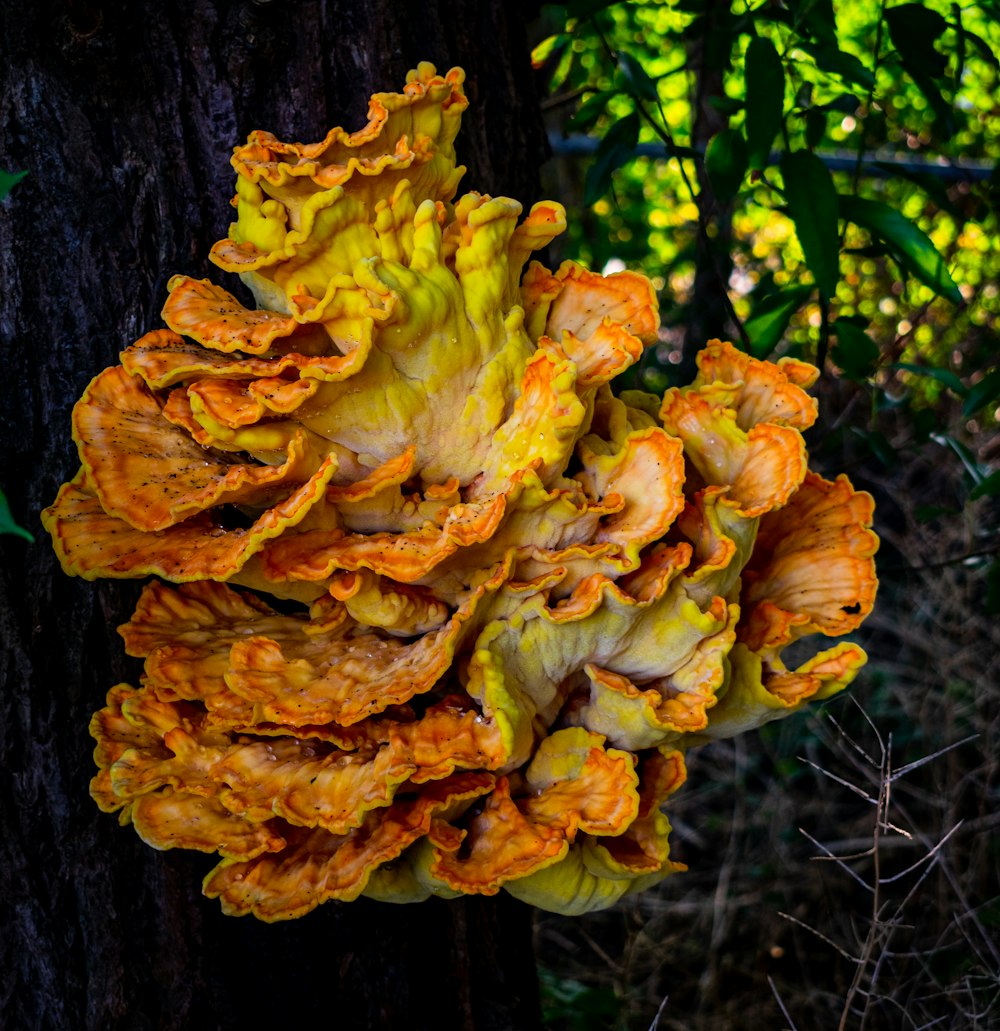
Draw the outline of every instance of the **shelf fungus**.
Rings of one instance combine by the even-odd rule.
[[[140,686],[116,685],[90,726],[97,743],[93,798],[156,849],[180,847],[218,854],[203,889],[228,912],[277,921],[360,895],[400,902],[503,890],[539,907],[572,914],[609,905],[683,867],[671,857],[664,803],[684,781],[686,748],[760,726],[843,689],[866,659],[854,643],[824,648],[793,669],[781,660],[785,648],[807,636],[850,633],[871,610],[876,587],[871,497],[809,471],[802,433],[817,415],[808,389],[817,371],[801,361],[760,362],[717,340],[704,347],[695,382],[659,397],[612,386],[657,338],[658,315],[651,283],[630,271],[601,277],[569,261],[553,272],[530,258],[566,228],[563,207],[470,193],[454,199],[461,174],[452,146],[466,102],[460,69],[441,76],[427,63],[412,72],[402,93],[373,96],[367,126],[304,147],[257,131],[234,154],[236,219],[211,259],[247,284],[260,308],[252,310],[216,283],[179,276],[170,281],[163,321],[91,382],[73,413],[81,469],[43,516],[66,573],[87,577],[153,577],[122,633],[128,653],[145,661]]]

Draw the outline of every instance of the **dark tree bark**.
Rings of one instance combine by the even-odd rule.
[[[211,861],[197,854],[153,851],[96,809],[86,791],[93,769],[87,723],[113,683],[138,677],[114,629],[130,615],[139,586],[129,582],[86,583],[63,576],[37,518],[78,464],[70,436],[70,408],[89,380],[140,334],[159,326],[166,281],[174,273],[208,276],[207,252],[231,219],[231,147],[255,128],[267,128],[287,139],[318,140],[332,124],[361,127],[371,91],[401,88],[406,71],[422,59],[466,68],[470,106],[459,145],[468,187],[534,202],[544,137],[530,82],[524,11],[518,4],[324,0],[186,0],[158,3],[133,0],[0,0],[0,167],[30,173],[0,208],[0,327],[4,397],[0,412],[0,479],[16,518],[36,535],[35,544],[0,536],[0,661],[4,682],[0,738],[0,907],[0,1023],[9,1028],[186,1028],[292,1026],[311,1016],[337,1028],[532,1028],[539,1024],[527,909],[509,900],[481,899],[396,907],[367,902],[327,905],[299,921],[275,925],[226,918],[198,890]]]
[[[682,361],[676,372],[679,382],[688,383],[697,373],[696,355],[707,341],[714,339],[736,339],[727,296],[729,278],[732,271],[732,205],[719,202],[705,169],[704,162],[697,162],[699,222],[695,251],[695,277],[692,302],[688,313]],[[718,39],[729,41],[728,33],[718,31],[717,21],[731,17],[728,3],[705,0],[700,33],[689,41],[689,62],[695,73],[695,89],[691,99],[694,116],[691,145],[703,153],[713,135],[727,127],[728,119],[710,101],[724,96],[724,73],[729,61],[728,49],[720,53]]]

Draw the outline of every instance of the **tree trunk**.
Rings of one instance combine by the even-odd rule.
[[[159,3],[130,0],[51,0],[29,5],[0,0],[2,130],[0,168],[29,172],[0,208],[0,328],[4,380],[0,480],[16,519],[35,534],[35,543],[0,536],[0,621],[5,689],[0,729],[1,1011],[7,1028],[183,1028],[293,1026],[312,1016],[338,1028],[532,1028],[540,1025],[528,909],[504,897],[395,907],[367,901],[327,905],[299,921],[276,925],[226,918],[198,890],[210,861],[194,853],[156,853],[95,808],[86,791],[93,769],[87,723],[114,682],[138,680],[138,663],[126,657],[115,628],[131,614],[139,584],[111,581],[88,583],[63,576],[37,518],[78,464],[70,433],[70,409],[88,381],[142,333],[159,326],[166,281],[175,272],[206,277],[208,249],[230,222],[230,148],[254,128],[270,129],[286,139],[319,140],[330,126],[361,127],[370,92],[401,88],[406,71],[422,59],[466,68],[470,106],[458,145],[468,187],[534,202],[544,135],[530,80],[524,10],[506,3],[207,0]]]
[[[696,240],[694,286],[684,341],[682,362],[676,372],[678,382],[688,383],[697,373],[696,355],[710,339],[735,339],[727,296],[729,278],[732,271],[732,203],[724,204],[719,201],[705,171],[704,162],[697,162],[698,185],[699,229]],[[729,34],[718,30],[716,21],[730,17],[728,0],[707,0],[703,6],[699,33],[689,41],[689,63],[695,73],[695,85],[692,98],[693,118],[692,146],[703,153],[711,137],[728,126],[728,120],[710,101],[724,96],[724,71],[728,61],[728,50],[721,54],[713,41],[720,38],[729,43]]]

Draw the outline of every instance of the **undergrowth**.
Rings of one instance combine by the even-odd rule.
[[[543,977],[547,1027],[555,1031],[758,1031],[763,1028],[976,1031],[1000,1027],[1000,862],[998,758],[1000,754],[1000,627],[989,600],[988,565],[975,558],[994,520],[989,498],[957,510],[960,471],[928,452],[886,469],[864,460],[851,474],[855,484],[876,494],[881,590],[875,611],[857,636],[871,660],[852,690],[819,709],[764,728],[757,739],[719,742],[689,755],[690,783],[670,803],[673,855],[690,869],[609,911],[571,920],[539,914],[535,939]]]

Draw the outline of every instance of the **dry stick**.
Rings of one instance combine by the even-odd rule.
[[[970,998],[969,1008],[964,1007],[961,1003],[955,1000],[954,986],[949,986],[939,991],[911,996],[911,1000],[917,1002],[926,1002],[944,998],[953,1001],[956,1008],[966,1020],[968,1027],[979,1027],[978,1021],[989,1015],[1000,1001],[1000,984],[995,974],[984,974],[977,976],[966,974],[962,979],[964,991]],[[985,1001],[986,1008],[978,1012],[975,1007],[977,996],[976,982],[982,983],[983,988],[992,989],[992,997]],[[936,980],[926,961],[926,952],[903,953],[918,959],[931,981]],[[966,945],[982,964],[983,959],[974,942],[959,928]],[[944,931],[938,942],[943,942]],[[941,945],[941,949],[947,949],[948,945]]]
[[[870,795],[867,790],[842,777],[827,770],[819,764],[804,756],[798,756],[799,761],[807,765],[822,775],[845,787],[871,804],[877,804],[877,798]]]
[[[869,803],[878,807],[879,797],[873,797],[864,789],[846,779],[834,774],[818,764],[807,758],[799,756],[800,761],[811,767],[824,776],[845,787]],[[885,827],[907,838],[912,838],[911,833],[901,827],[888,822]],[[828,858],[837,859],[831,852],[817,842],[817,846],[827,851]],[[863,854],[870,854],[872,849],[867,849]],[[857,858],[855,855],[841,858]],[[810,837],[805,832],[801,831],[805,836]]]
[[[841,857],[834,854],[824,845],[800,827],[799,832],[815,847],[822,851],[826,855],[814,858],[819,859],[828,859],[833,861],[863,888],[871,893],[873,891],[872,886],[848,866],[845,859],[858,858],[873,854],[871,848],[856,856]]]
[[[897,779],[953,750],[978,739],[981,735],[977,733],[945,746],[933,753],[920,759],[914,761],[893,772],[893,780]]]
[[[797,1031],[797,1028],[783,1001],[771,976],[768,975],[767,980],[769,985],[783,1015],[788,1022],[789,1027],[789,1031]]]
[[[938,864],[957,900],[961,905],[965,916],[980,935],[982,942],[989,951],[998,981],[1000,981],[1000,953],[993,939],[980,920],[974,908],[969,901],[951,865],[944,856],[940,856]],[[979,821],[966,823],[961,821],[945,837],[950,837],[959,824],[965,826],[967,830],[971,830]],[[926,841],[922,835],[918,835],[920,842],[929,848]]]
[[[919,859],[903,870],[893,875],[882,878],[881,884],[889,884],[900,880],[914,871],[929,860],[937,860],[937,854],[943,846],[962,825],[962,821],[959,821],[927,852]]]
[[[939,855],[934,855],[920,876],[898,905],[894,914],[890,920],[884,922],[885,930],[881,949],[870,979],[870,986],[874,989],[884,961],[891,956],[888,945],[896,929],[901,926],[901,919],[904,908],[910,903],[930,873],[938,865]],[[889,883],[890,879],[884,879],[882,883]],[[869,999],[875,993],[869,992]]]
[[[995,973],[981,975],[977,978],[967,974],[963,979],[965,986],[973,1005],[973,1012],[969,1012],[959,1007],[961,1013],[970,1021],[970,1026],[983,1017],[989,1015],[995,1005],[1000,1002],[1000,980]],[[995,988],[992,998],[987,1004],[987,1008],[982,1013],[974,1012],[975,996],[975,989],[970,982],[977,980]],[[952,919],[967,946],[975,955],[981,964],[986,967],[985,959],[976,944],[960,924],[957,916]],[[948,993],[943,992],[938,994],[919,997],[919,1001],[935,998]],[[923,965],[927,971],[927,965],[923,955],[919,955]]]
[[[876,762],[860,744],[853,739],[847,731],[832,714],[827,714],[827,719],[834,727],[839,737],[849,745],[852,751],[848,755],[863,772],[868,773],[870,769],[880,770],[880,762]],[[880,752],[884,752],[885,745],[876,725],[872,722],[864,708],[853,696],[851,700],[868,724],[874,733],[879,745]],[[859,757],[865,764],[861,766],[857,761]]]
[[[873,956],[878,939],[881,935],[881,904],[880,897],[881,875],[879,845],[887,811],[891,784],[890,778],[891,768],[891,734],[886,745],[875,731],[881,746],[880,783],[873,834],[872,856],[874,871],[873,883],[869,886],[872,896],[871,919],[858,966],[847,994],[837,1031],[845,1031],[854,1001],[861,991],[861,984]],[[864,1028],[871,1002],[871,993],[865,993],[865,1001],[858,1028]]]
[[[591,91],[589,86],[582,86],[567,91],[561,94],[548,97],[541,101],[540,106],[543,111],[547,111],[552,110],[570,103],[587,92]]]
[[[868,777],[874,769],[878,773],[880,790],[883,767],[883,758],[877,762],[859,743],[854,740],[832,714],[828,714],[827,718],[837,731],[840,738],[850,746],[847,756],[859,771]],[[866,721],[878,741],[881,757],[886,755],[886,745],[876,725],[862,705],[854,698],[850,699]],[[878,801],[847,782],[841,781],[874,804]],[[903,829],[889,824],[889,828],[906,837],[913,837]]]
[[[910,902],[930,872],[937,864],[936,860],[928,865],[921,876],[897,907],[895,913],[887,920],[882,921],[883,930],[881,946],[870,980],[870,988],[865,994],[869,1002],[876,997],[874,988],[882,969],[883,963],[897,954],[889,949],[889,944],[896,930],[903,925],[901,919],[903,910]],[[907,1012],[906,1006],[887,996],[877,996],[882,1003],[889,1003],[900,1009],[903,1014]]]
[[[834,940],[800,919],[781,911],[777,911],[779,916],[799,926],[803,929],[809,932],[835,950],[846,960],[851,963],[857,964],[861,962],[859,958],[852,955],[845,949],[834,941]]]
[[[994,970],[1000,981],[1000,952],[970,903],[950,864],[944,856],[939,854],[942,845],[961,826],[972,832],[980,821],[960,821],[935,845],[931,846],[924,835],[917,833],[917,839],[937,857],[937,862],[957,900],[961,905],[965,916],[977,931],[983,943],[991,955]],[[964,739],[944,747],[927,759],[934,758],[976,739],[981,735],[972,735]],[[923,765],[925,760],[917,760],[893,773],[893,780],[905,773]],[[901,807],[905,816],[905,807]],[[968,939],[963,929],[963,935]],[[910,820],[914,825],[916,821]]]
[[[970,559],[993,556],[1000,550],[1000,544],[995,544],[989,547],[966,553],[962,555],[932,563],[926,563],[919,565],[895,565],[879,566],[880,573],[901,572],[910,572],[931,571],[962,564]]]
[[[615,966],[615,962],[611,957],[593,937],[585,929],[581,929],[581,935],[590,947],[609,968],[613,970]]]
[[[902,771],[893,771],[891,763],[891,736],[882,747],[882,760],[880,764],[880,788],[871,851],[874,868],[874,877],[870,885],[847,868],[839,857],[831,856],[872,893],[872,918],[853,981],[846,998],[839,1027],[843,1031],[856,995],[862,995],[865,1000],[859,1027],[863,1027],[875,996],[874,990],[885,962],[890,956],[888,945],[901,923],[902,915],[933,868],[946,865],[941,862],[943,846],[959,828],[961,821],[954,826],[916,862],[893,876],[883,876],[881,872],[881,840],[883,830],[894,829],[888,818],[892,785]],[[884,885],[894,883],[918,869],[921,865],[925,865],[921,875],[895,908],[894,912],[887,918],[881,900],[881,890]],[[922,760],[910,764],[902,769],[908,772],[924,764]],[[869,984],[867,990],[862,989],[861,983],[867,972]],[[918,840],[923,841],[923,836],[918,834]]]
[[[835,856],[845,861],[865,858],[871,854],[870,841],[870,834],[863,837],[850,837],[825,842],[825,846],[829,851],[831,855],[812,857],[817,861],[825,861]],[[913,835],[908,835],[909,841],[905,836],[883,839],[882,846],[883,850],[895,852],[911,844]]]
[[[994,963],[994,972],[1000,982],[1000,955],[991,935],[987,933],[976,912],[963,891],[949,863],[943,861],[940,865],[951,887],[964,910],[964,917],[968,918],[979,934],[983,943],[989,951]],[[963,935],[968,941],[968,936],[963,930]]]
[[[657,1031],[663,1013],[667,1005],[670,996],[664,996],[660,1004],[652,1022],[649,1027],[649,1031]]]

